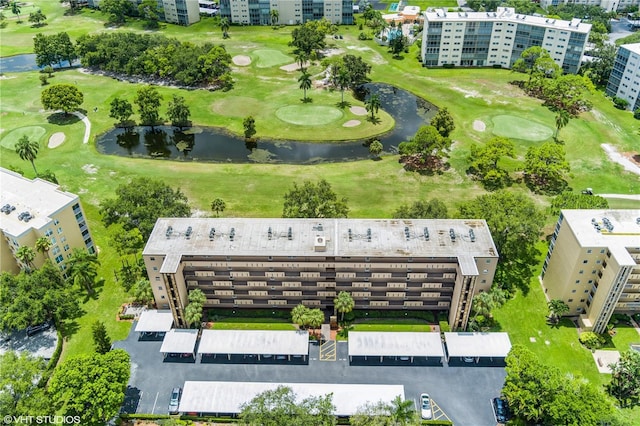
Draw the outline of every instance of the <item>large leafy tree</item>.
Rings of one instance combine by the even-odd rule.
[[[249,141],[253,141],[253,137],[256,133],[255,119],[253,116],[249,115],[249,116],[245,117],[243,121],[244,134],[245,140]]]
[[[0,355],[0,413],[10,413],[14,416],[43,415],[47,414],[47,399],[43,388],[37,385],[46,367],[42,358],[30,356],[26,350],[19,354],[13,351],[8,351]]]
[[[289,218],[346,218],[349,210],[346,198],[337,199],[338,197],[326,180],[322,179],[316,183],[310,181],[306,181],[300,186],[294,182],[293,187],[284,196],[284,204],[282,217]]]
[[[514,345],[506,359],[506,368],[507,374],[502,392],[507,400],[515,417],[528,424],[581,425],[597,426],[609,422],[615,415],[613,405],[608,397],[592,384],[586,381],[562,374],[559,369],[541,363],[535,354],[521,345]]]
[[[190,126],[190,108],[186,105],[184,97],[174,94],[171,101],[169,101],[167,111],[167,115],[173,126],[177,127],[181,130],[185,127]]]
[[[568,186],[564,178],[566,173],[570,172],[570,167],[565,158],[565,151],[563,146],[554,142],[547,142],[539,146],[533,146],[528,149],[525,157],[524,176],[527,183],[533,190],[545,193],[559,193]]]
[[[244,423],[252,425],[275,426],[313,425],[324,426],[332,426],[338,423],[334,414],[335,408],[332,402],[333,394],[328,394],[323,396],[300,399],[290,387],[279,386],[275,389],[267,390],[258,394],[250,401],[242,405],[240,417]]]
[[[28,21],[33,23],[34,25],[33,26],[37,27],[43,25],[42,22],[46,20],[47,18],[42,12],[39,8],[37,11],[30,13],[28,20]]]
[[[434,126],[428,125],[430,126],[421,126],[410,141],[400,143],[398,148],[401,155],[412,155],[416,154],[423,157],[432,157],[439,160],[443,158],[450,148],[452,143],[450,139],[442,136]]]
[[[137,227],[144,240],[148,239],[157,219],[161,217],[188,217],[191,213],[186,196],[178,189],[174,189],[160,181],[144,178],[135,178],[130,182],[120,185],[116,190],[116,197],[104,200],[100,205],[100,212],[106,227],[119,222],[127,232]]]
[[[54,37],[54,43],[57,60],[59,64],[64,60],[68,62],[71,67],[74,61],[78,58],[76,48],[69,36],[66,32],[60,32],[53,36]]]
[[[455,129],[455,124],[452,116],[448,109],[445,107],[440,109],[436,114],[431,120],[429,124],[437,129],[440,134],[444,137],[449,137],[450,133]]]
[[[116,97],[111,101],[110,106],[110,112],[109,116],[114,119],[118,120],[118,125],[123,126],[129,123],[130,119],[133,114],[133,109],[131,103],[127,100]]]
[[[51,262],[47,261],[38,269],[29,274],[23,273],[16,275],[4,273],[0,276],[0,329],[7,330],[15,329],[19,330],[24,329],[28,326],[42,323],[48,320],[53,320],[58,324],[65,320],[75,318],[81,313],[75,290],[66,284],[60,272]]]
[[[533,46],[524,50],[521,54],[520,58],[513,63],[512,70],[514,71],[526,73],[529,75],[528,85],[530,84],[534,78],[541,78],[552,77],[559,73],[559,67],[555,63],[547,50],[539,46]]]
[[[157,89],[152,86],[145,86],[137,90],[134,102],[138,107],[140,117],[143,125],[148,125],[153,129],[161,120],[159,113],[159,110],[162,98]]]
[[[607,392],[616,399],[622,407],[628,407],[640,404],[640,352],[629,350],[622,353],[618,362],[610,366],[612,371],[611,382],[606,385]]]
[[[508,298],[508,294],[506,291],[494,286],[487,292],[482,292],[475,295],[472,300],[472,309],[473,317],[469,324],[469,329],[476,331],[486,326],[490,326],[492,322],[492,311],[505,303]]]
[[[342,58],[338,71],[343,70],[347,72],[348,87],[352,90],[356,89],[360,86],[370,81],[369,75],[372,69],[371,65],[365,62],[362,57],[349,54],[345,54]]]
[[[609,204],[606,198],[596,195],[591,195],[569,192],[563,192],[552,199],[550,209],[551,214],[555,216],[559,215],[560,211],[563,209],[605,209],[609,208]]]
[[[601,87],[606,87],[612,70],[614,65],[617,49],[614,44],[604,43],[593,51],[589,52],[589,54],[596,58],[583,64],[580,69],[580,73],[590,78],[595,85]]]
[[[34,38],[34,52],[36,56],[36,63],[39,67],[50,66],[59,61],[57,58],[58,57],[57,50],[55,43],[55,36],[48,36],[38,32]]]
[[[590,79],[585,76],[570,74],[565,74],[552,79],[545,79],[542,88],[542,97],[544,104],[553,112],[557,113],[561,111],[566,111],[571,118],[577,117],[581,112],[591,109],[591,102],[586,97],[595,90],[593,84]]]
[[[221,198],[217,198],[212,201],[211,205],[211,209],[215,212],[216,212],[216,217],[218,217],[220,213],[224,211],[226,207],[226,203]]]
[[[329,30],[329,27],[320,21],[307,21],[302,25],[294,29],[291,34],[293,39],[288,44],[295,48],[296,53],[301,52],[305,53],[310,58],[316,51],[324,48],[326,44],[325,41],[325,37]]]
[[[479,147],[472,145],[470,154],[468,158],[470,165],[468,172],[480,180],[485,188],[489,190],[496,190],[502,188],[510,183],[510,179],[508,171],[504,168],[499,166],[500,159],[504,157],[515,158],[515,146],[510,139],[502,137],[494,137],[487,142],[484,147]]]
[[[341,313],[341,320],[344,321],[344,314],[352,311],[355,307],[355,303],[351,294],[345,291],[341,291],[338,295],[334,300],[334,306],[336,310]]]
[[[462,204],[459,208],[461,218],[480,218],[485,219],[490,230],[500,258],[497,267],[494,281],[498,283],[501,287],[510,290],[517,286],[526,292],[533,273],[533,269],[538,263],[537,259],[538,251],[535,246],[539,239],[544,222],[544,215],[529,198],[523,194],[504,191],[498,191],[493,193],[479,196]]]
[[[94,292],[95,281],[98,274],[98,269],[100,263],[96,255],[90,253],[83,249],[75,248],[67,262],[67,274],[71,283],[81,288],[85,288],[88,295],[92,295]]]
[[[41,102],[46,110],[62,110],[66,115],[78,108],[83,102],[84,98],[83,94],[76,86],[69,84],[56,84],[44,89],[41,94]]]
[[[103,354],[82,355],[70,358],[57,367],[49,383],[49,390],[54,408],[62,415],[71,416],[79,416],[83,425],[90,426],[102,426],[117,414],[124,400],[126,387],[130,376],[130,358],[126,351],[117,349]]]
[[[109,19],[111,23],[118,24],[123,24],[126,20],[126,16],[130,14],[133,7],[132,3],[128,0],[102,0],[100,3],[100,9],[105,13],[109,14]]]
[[[138,12],[139,16],[145,20],[145,28],[150,29],[155,29],[159,28],[159,21],[161,10],[158,6],[157,0],[143,0],[138,6]]]
[[[402,205],[393,213],[393,217],[398,219],[402,218],[407,219],[417,218],[424,219],[445,219],[450,217],[445,203],[436,198],[426,201],[419,200],[410,205]]]
[[[15,146],[15,150],[19,157],[23,160],[28,161],[32,164],[35,174],[38,175],[38,173],[34,162],[37,156],[39,149],[39,142],[30,140],[27,135],[23,135],[18,141]]]

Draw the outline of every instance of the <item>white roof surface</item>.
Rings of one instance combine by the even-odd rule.
[[[142,312],[135,328],[135,332],[166,332],[170,330],[173,324],[173,316],[170,310],[150,310]]]
[[[636,54],[640,55],[640,43],[635,43],[631,44],[626,44],[619,46],[622,48],[624,48]]]
[[[236,330],[203,330],[198,350],[198,354],[255,354],[264,355],[268,354],[275,355],[308,355],[309,349],[309,332],[297,331]]]
[[[198,332],[198,330],[190,329],[171,329],[165,336],[160,351],[162,353],[194,353]]]
[[[500,332],[494,333],[446,332],[445,332],[444,334],[448,353],[450,357],[506,357],[511,348],[511,343],[508,334]]]
[[[443,357],[444,355],[440,334],[428,332],[349,332],[348,346],[349,356],[420,356]]]
[[[375,403],[379,401],[390,402],[398,395],[404,400],[404,385],[342,384],[298,383],[233,382],[196,381],[186,381],[178,410],[183,413],[240,413],[242,404],[248,402],[258,394],[267,390],[275,389],[279,386],[289,386],[297,396],[298,401],[313,396],[323,396],[333,392],[332,401],[336,409],[334,414],[338,416],[346,416],[354,414],[357,410],[368,402]]]

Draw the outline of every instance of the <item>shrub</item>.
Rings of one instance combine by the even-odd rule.
[[[601,347],[606,341],[604,337],[600,335],[590,331],[586,331],[581,333],[579,337],[579,341],[586,347],[589,349],[597,349]]]
[[[624,110],[625,109],[629,106],[629,102],[626,100],[618,97],[614,97],[613,100],[614,106],[618,109]]]
[[[451,331],[448,321],[439,321],[440,332],[442,333]]]
[[[353,319],[358,318],[391,318],[395,319],[402,318],[408,318],[421,319],[427,322],[434,323],[434,318],[433,313],[429,312],[419,311],[398,311],[392,310],[386,311],[364,310],[352,310],[354,316]],[[345,319],[346,319],[348,314],[345,314]]]
[[[634,118],[640,120],[640,107],[638,108],[634,111]]]
[[[358,35],[358,39],[361,40],[370,40],[371,38],[366,33],[362,32]]]
[[[136,317],[135,316],[134,314],[121,314],[120,316],[119,314],[119,319],[122,320],[132,320]]]
[[[451,69],[455,67],[455,64],[443,64],[443,68],[447,69]]]
[[[43,86],[48,84],[48,79],[46,75],[40,73],[39,78],[41,82],[42,87]]]

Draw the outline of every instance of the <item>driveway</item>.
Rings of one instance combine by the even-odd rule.
[[[131,356],[132,368],[129,391],[124,410],[128,412],[163,414],[167,412],[172,387],[181,387],[189,380],[321,383],[384,384],[402,384],[405,388],[405,399],[414,400],[416,407],[420,393],[427,392],[444,413],[457,425],[493,425],[495,421],[489,399],[499,395],[506,375],[503,367],[450,367],[412,366],[408,364],[401,366],[367,365],[349,366],[347,342],[337,342],[334,361],[321,361],[319,345],[310,343],[309,363],[304,365],[292,365],[268,363],[257,364],[201,363],[199,358],[194,362],[165,362],[159,351],[162,341],[139,341],[133,326],[127,340],[115,342],[114,347],[126,349]]]

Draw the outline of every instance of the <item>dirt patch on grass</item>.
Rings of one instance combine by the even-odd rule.
[[[359,120],[349,120],[343,124],[343,127],[355,127],[361,124],[361,121]]]
[[[237,55],[232,58],[232,62],[236,65],[241,66],[247,66],[251,64],[251,59],[249,56],[243,55]]]
[[[88,174],[96,174],[98,171],[98,167],[92,164],[85,164],[82,168],[83,171]]]
[[[280,69],[287,72],[291,72],[299,70],[301,68],[299,63],[293,63],[291,64],[285,65],[280,67]],[[310,64],[308,61],[303,64],[303,67],[307,68]]]
[[[359,106],[353,106],[351,107],[350,108],[350,112],[354,114],[354,115],[363,116],[367,115],[368,113],[366,109],[366,108]]]

